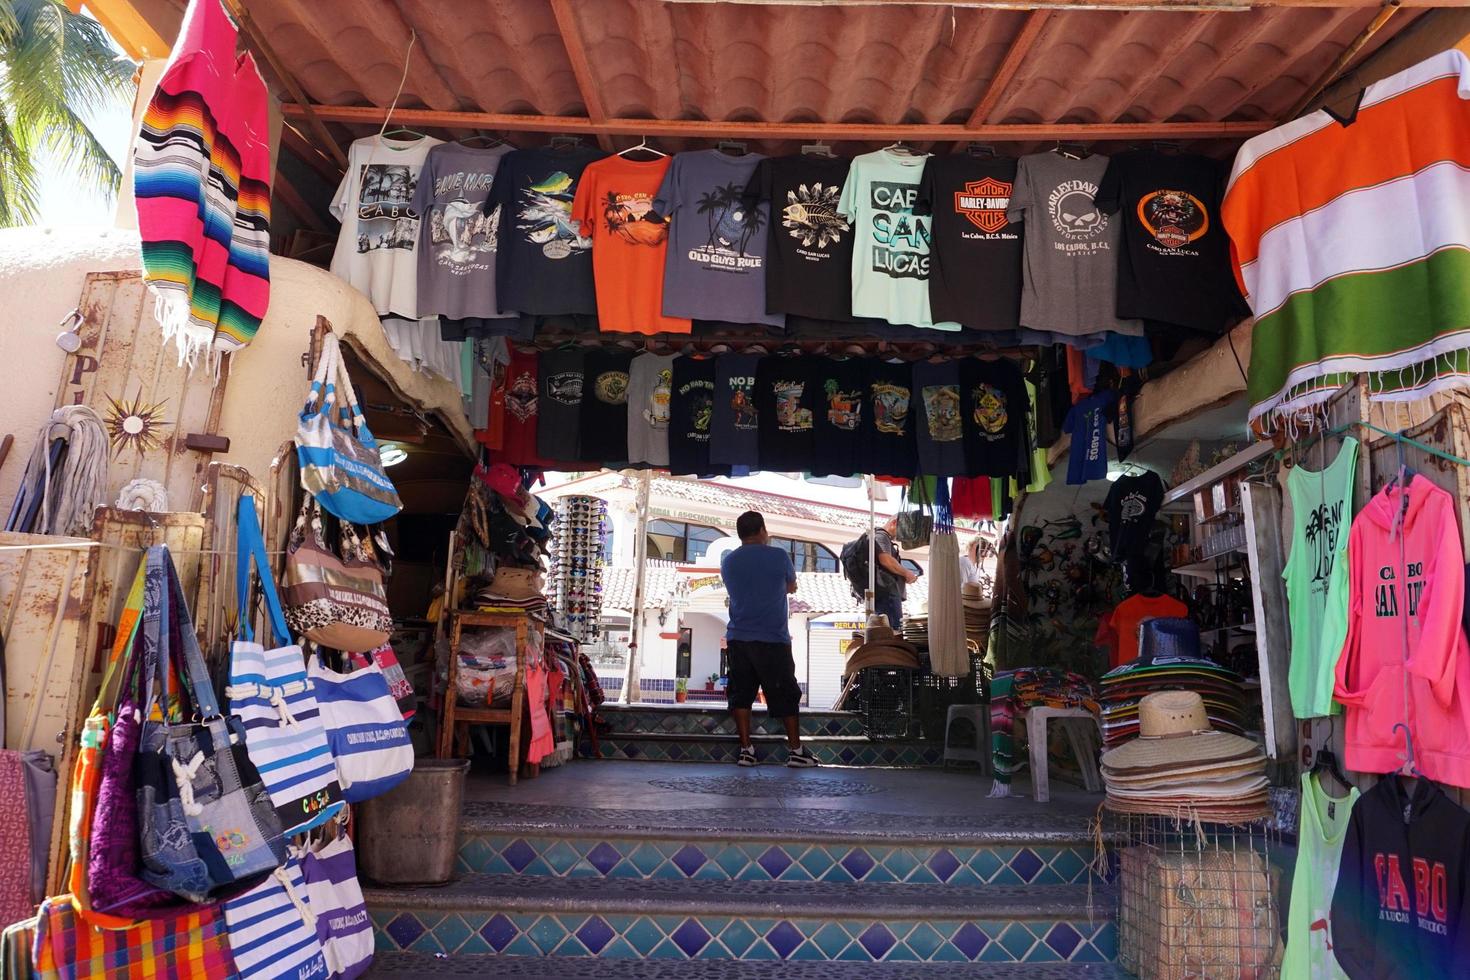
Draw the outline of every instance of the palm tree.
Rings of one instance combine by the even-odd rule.
[[[84,120],[86,115],[122,105],[131,92],[134,67],[117,52],[104,28],[92,19],[72,12],[59,0],[0,0],[0,226],[15,226],[36,220],[38,203],[38,152],[44,149],[69,162],[78,179],[115,194],[122,174]]]
[[[744,217],[739,245],[739,251],[742,256],[746,254],[746,249],[751,239],[762,231],[766,222],[765,215],[761,206],[756,205],[748,208],[744,211]]]
[[[715,238],[715,230],[716,216],[719,212],[720,200],[718,193],[706,191],[700,194],[695,212],[706,215],[708,228],[707,247],[713,247]]]

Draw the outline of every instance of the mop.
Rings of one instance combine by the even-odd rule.
[[[7,531],[62,535],[90,533],[94,511],[105,503],[109,443],[102,421],[94,410],[84,405],[71,405],[56,409],[39,433],[6,525]]]

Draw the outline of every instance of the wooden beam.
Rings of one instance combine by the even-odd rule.
[[[253,45],[288,92],[296,105],[304,109],[304,115],[297,117],[303,120],[316,138],[341,168],[346,169],[347,158],[320,118],[312,112],[310,101],[302,88],[266,39],[264,31],[257,26],[241,0],[224,0],[228,12],[234,17]]]
[[[673,4],[735,4],[755,6],[818,6],[837,8],[938,6],[954,8],[1024,10],[1044,9],[1058,11],[1085,10],[1192,11],[1232,12],[1263,8],[1372,8],[1380,6],[1380,0],[665,0]],[[1466,6],[1466,0],[1405,0],[1404,6],[1420,8],[1458,7]]]
[[[335,186],[344,172],[322,150],[309,140],[295,127],[286,123],[281,130],[281,140],[284,147],[290,150],[306,165],[318,174],[329,184]]]
[[[1034,47],[1051,14],[1045,9],[1037,9],[1030,12],[1018,33],[1009,46],[1000,64],[980,100],[972,112],[966,124],[966,128],[974,128],[985,124],[999,103],[1007,88],[1019,70],[1025,58]]]
[[[582,35],[572,10],[570,0],[549,0],[573,73],[575,81],[590,119],[594,124],[602,124],[607,117],[600,89],[593,76]],[[613,147],[611,136],[604,132],[599,132],[596,137],[602,149],[611,151]]]
[[[1344,71],[1352,60],[1372,38],[1402,6],[1402,0],[1385,0],[1378,12],[1364,29],[1339,55],[1287,114],[1287,119],[1295,119]]]
[[[84,2],[88,11],[103,27],[129,58],[136,61],[166,58],[171,50],[171,46],[145,17],[137,11],[129,0],[66,0],[66,6],[74,13],[80,13]]]
[[[987,124],[975,127],[957,124],[879,124],[662,120],[612,118],[596,125],[587,117],[449,111],[398,107],[394,112],[395,123],[422,128],[459,128],[554,133],[601,133],[616,135],[703,139],[742,138],[757,140],[818,139],[833,141],[886,142],[901,139],[913,142],[982,140],[1005,142],[1068,140],[1100,141],[1226,139],[1245,139],[1275,127],[1275,121],[1199,122]],[[289,119],[302,119],[309,113],[321,120],[364,125],[381,125],[386,112],[385,107],[302,105],[282,104],[283,115]]]

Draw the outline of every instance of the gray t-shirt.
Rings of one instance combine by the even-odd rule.
[[[637,466],[667,467],[669,463],[669,436],[668,432],[671,395],[671,372],[675,355],[656,355],[645,352],[634,357],[630,364],[627,406],[627,438],[628,463]]]
[[[770,213],[769,202],[747,204],[742,194],[762,156],[751,152],[737,157],[714,149],[679,153],[670,163],[653,205],[655,211],[671,220],[670,237],[666,253],[662,312],[667,316],[778,326],[785,326],[785,315],[766,313],[766,267]]]
[[[417,304],[420,317],[436,314],[455,319],[470,317],[493,318],[518,315],[498,311],[496,299],[496,256],[499,222],[498,207],[488,215],[482,213],[501,159],[514,148],[506,145],[487,148],[468,147],[458,143],[443,143],[431,149],[419,178],[412,206],[422,218],[419,228]]]
[[[1122,221],[1101,213],[1094,200],[1108,164],[1108,157],[1096,153],[1077,161],[1057,153],[1047,152],[1021,157],[1009,205],[1008,220],[1025,222],[1025,257],[1020,322],[1023,327],[1074,337],[1106,331],[1142,337],[1142,321],[1119,319],[1116,314],[1117,265],[1121,243]]]

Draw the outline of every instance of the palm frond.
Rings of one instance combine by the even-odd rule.
[[[11,126],[4,112],[0,110],[0,227],[11,227],[32,223],[38,212],[38,183],[32,153],[34,148],[24,134],[17,133]]]
[[[62,160],[66,168],[86,182],[102,189],[106,198],[110,199],[116,192],[121,180],[121,169],[111,157],[92,131],[74,111],[64,106],[62,112],[53,118],[40,134],[43,144],[52,151],[58,160]]]

